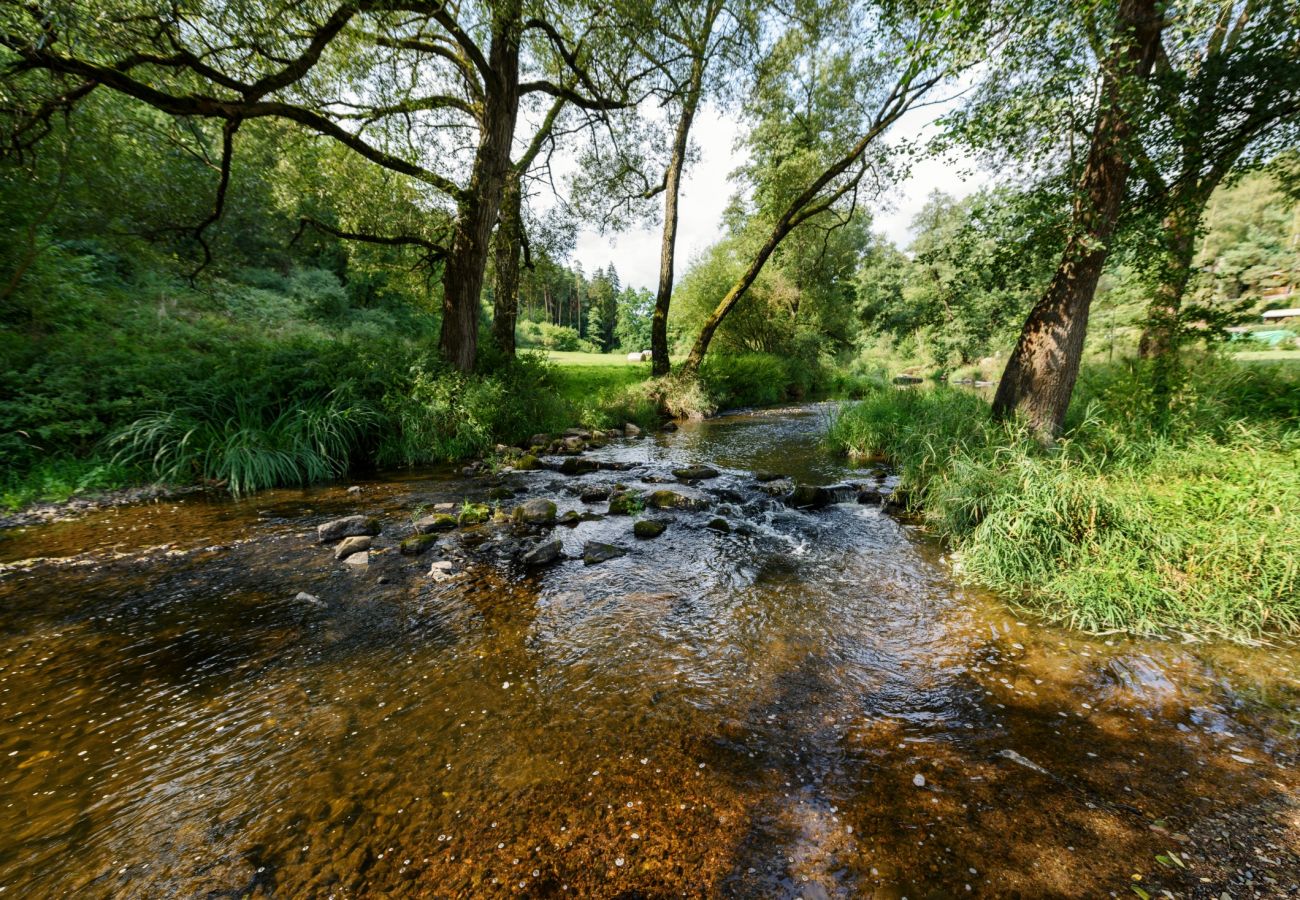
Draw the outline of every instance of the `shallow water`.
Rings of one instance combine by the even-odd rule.
[[[498,527],[456,533],[414,560],[388,548],[358,571],[315,542],[315,525],[354,511],[379,516],[385,529],[376,546],[393,548],[425,507],[485,494],[486,485],[440,470],[374,480],[353,496],[340,487],[270,492],[242,502],[195,499],[102,511],[72,522],[10,532],[0,543],[0,884],[5,896],[707,896],[1077,896],[1127,890],[1135,874],[1178,895],[1222,887],[1191,846],[1187,872],[1155,862],[1178,834],[1227,809],[1270,809],[1293,796],[1300,657],[1294,650],[1090,637],[1039,624],[992,598],[955,585],[937,549],[877,506],[845,503],[814,511],[793,510],[756,490],[751,470],[775,470],[817,483],[877,477],[850,469],[819,447],[826,407],[735,415],[600,449],[589,456],[633,468],[571,478],[548,470],[507,476],[522,496],[552,496],[563,510],[605,511],[576,495],[593,482],[676,488],[709,501],[708,511],[655,513],[671,523],[662,538],[636,541],[627,516],[555,528],[571,559],[530,574],[510,560],[517,543]],[[710,463],[724,476],[689,487],[653,483],[684,463]],[[1260,864],[1254,890],[1286,897],[1296,877]],[[587,567],[579,556],[588,539],[621,544],[627,556]],[[441,554],[461,571],[443,583],[426,574]],[[725,535],[704,526],[719,514],[734,527]]]

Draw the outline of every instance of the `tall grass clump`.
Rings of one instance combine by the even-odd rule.
[[[1082,382],[1063,437],[1045,448],[1017,423],[993,424],[983,398],[951,388],[883,390],[844,410],[831,426],[831,445],[857,456],[889,460],[897,469],[906,502],[931,531],[955,548],[960,574],[1054,618],[1088,630],[1197,631],[1239,638],[1267,631],[1300,632],[1300,463],[1300,383],[1293,374],[1206,357],[1191,371],[1166,411],[1155,408],[1142,366],[1133,364],[1089,371]]]
[[[111,440],[116,463],[145,469],[161,482],[182,483],[198,479],[226,486],[236,497],[272,486],[309,484],[344,475],[377,418],[373,410],[334,396],[289,405],[265,402],[252,396],[215,397],[212,402],[145,414],[120,430]]]

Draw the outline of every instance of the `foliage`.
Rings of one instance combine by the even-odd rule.
[[[972,581],[1007,593],[1048,616],[1088,629],[1126,628],[1140,632],[1202,628],[1238,638],[1269,629],[1300,631],[1300,528],[1290,512],[1300,499],[1300,377],[1275,367],[1248,367],[1209,358],[1175,396],[1169,418],[1158,416],[1145,367],[1135,363],[1086,371],[1065,434],[1053,448],[1045,448],[1017,424],[991,424],[983,399],[954,389],[883,389],[838,417],[829,434],[831,445],[862,456],[885,455],[897,466],[908,502],[930,529],[957,549],[960,571]]]

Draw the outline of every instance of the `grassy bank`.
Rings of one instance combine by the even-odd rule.
[[[515,359],[496,359],[485,349],[479,371],[468,376],[448,369],[437,356],[437,317],[403,297],[348,283],[324,269],[243,270],[195,285],[90,246],[51,250],[40,260],[47,277],[28,304],[0,323],[0,506],[7,509],[146,482],[213,482],[241,494],[272,486],[307,484],[362,471],[465,459],[490,452],[496,443],[524,444],[531,435],[579,425],[602,428],[658,425],[665,409],[679,416],[805,396],[840,385],[829,368],[760,355],[711,359],[699,384],[650,379],[649,363],[629,363],[623,355],[522,353]]]
[[[956,389],[882,390],[840,414],[828,437],[833,446],[855,455],[887,457],[897,466],[908,501],[932,532],[955,548],[960,570],[972,582],[995,589],[1053,618],[1089,630],[1190,631],[1242,637],[1269,631],[1300,632],[1300,411],[1300,375],[1288,367],[1248,365],[1208,357],[1196,362],[1167,417],[1155,413],[1141,365],[1129,364],[1092,368],[1082,378],[1063,439],[1052,449],[1044,449],[1017,426],[991,424],[985,399]]]

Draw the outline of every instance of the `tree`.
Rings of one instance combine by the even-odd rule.
[[[608,352],[614,348],[618,311],[618,301],[621,291],[621,286],[615,267],[611,263],[607,269],[599,269],[594,273],[590,282],[588,296],[587,337],[603,352]]]
[[[746,170],[755,187],[757,213],[771,224],[748,265],[704,322],[682,370],[684,377],[695,377],[718,327],[754,283],[777,248],[797,228],[818,218],[829,228],[848,221],[864,178],[887,167],[887,149],[880,140],[894,123],[971,58],[984,22],[964,16],[965,7],[931,7],[914,13],[892,6],[861,6],[853,2],[806,10],[801,8],[767,58],[750,113],[758,120],[748,139],[753,159]]]
[[[13,134],[15,144],[28,148],[47,130],[51,116],[101,89],[118,92],[169,114],[221,122],[220,176],[212,211],[191,229],[197,239],[223,214],[237,136],[243,123],[261,119],[282,120],[344,146],[369,162],[416,182],[425,193],[427,210],[450,209],[417,233],[353,231],[318,222],[310,223],[341,238],[415,249],[442,266],[443,306],[440,349],[461,370],[472,369],[476,357],[480,291],[507,173],[521,100],[550,95],[590,109],[622,103],[598,83],[602,76],[593,47],[616,46],[592,36],[603,27],[599,10],[573,4],[550,8],[550,16],[530,15],[522,0],[499,0],[451,8],[436,0],[345,0],[331,7],[274,0],[252,16],[208,0],[182,6],[141,8],[136,0],[115,0],[90,8],[81,0],[64,0],[35,6],[15,0],[0,0],[0,42],[4,80],[29,115]],[[570,88],[555,72],[572,79]]]
[[[691,130],[710,79],[721,63],[738,64],[744,48],[755,40],[756,21],[752,10],[737,0],[703,0],[702,4],[679,0],[670,0],[643,7],[652,18],[643,47],[643,55],[662,76],[661,100],[665,106],[675,106],[677,115],[663,180],[646,194],[664,193],[659,277],[651,330],[652,373],[659,377],[669,372],[668,318],[674,284],[675,253],[681,182],[688,159]]]
[[[1190,4],[1166,27],[1151,81],[1148,121],[1136,139],[1135,168],[1147,188],[1144,202],[1161,221],[1155,242],[1154,288],[1139,351],[1146,357],[1170,357],[1178,342],[1183,300],[1193,269],[1193,262],[1205,208],[1216,188],[1233,172],[1267,163],[1275,153],[1295,145],[1300,106],[1300,9],[1284,0]],[[1167,398],[1172,362],[1165,358],[1155,369],[1157,395]]]
[[[1154,0],[1119,0],[1109,51],[1102,62],[1100,100],[1086,160],[1078,182],[1065,249],[1050,286],[1030,312],[998,386],[993,405],[994,416],[1002,419],[1020,413],[1037,433],[1048,439],[1060,431],[1078,373],[1091,303],[1108,254],[1126,191],[1130,165],[1129,146],[1135,109],[1158,52],[1163,17]]]
[[[617,320],[615,335],[619,347],[626,352],[639,352],[648,347],[651,339],[651,323],[654,307],[654,296],[647,290],[628,287],[623,290],[618,299]]]

